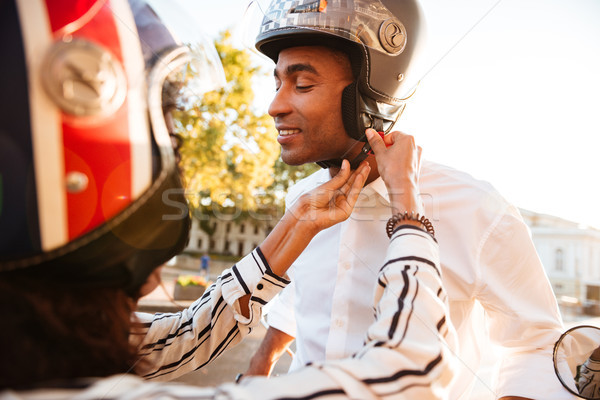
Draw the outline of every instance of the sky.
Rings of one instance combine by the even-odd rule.
[[[600,63],[600,0],[422,0],[427,23],[427,41],[423,75],[419,87],[396,126],[398,130],[411,134],[423,148],[423,157],[450,166],[492,183],[504,197],[517,206],[540,213],[553,215],[600,229]],[[206,33],[214,37],[225,28],[239,33],[248,0],[179,0]],[[265,110],[275,89],[270,80],[257,95],[255,107]],[[268,72],[274,65],[265,63]]]

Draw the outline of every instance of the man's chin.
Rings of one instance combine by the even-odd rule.
[[[281,151],[281,157],[282,161],[288,165],[293,166],[297,166],[329,160],[335,158],[335,156],[327,157],[327,155],[323,156],[324,155],[317,155],[295,154],[285,151]]]
[[[291,166],[298,166],[313,162],[309,159],[305,157],[297,156],[283,153],[282,152],[281,157],[284,163]]]

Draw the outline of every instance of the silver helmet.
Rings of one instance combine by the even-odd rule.
[[[420,77],[416,61],[421,48],[425,32],[423,12],[417,0],[274,0],[263,11],[263,18],[255,44],[258,50],[276,62],[280,51],[285,48],[310,45],[324,45],[342,49],[349,55],[355,78],[354,82],[344,89],[342,96],[342,111],[344,126],[350,137],[366,143],[365,129],[371,127],[379,131],[389,132],[405,107],[406,100],[413,94]]]

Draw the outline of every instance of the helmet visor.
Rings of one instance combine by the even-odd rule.
[[[224,87],[226,83],[224,70],[214,44],[210,38],[202,33],[193,21],[185,17],[186,13],[176,9],[176,4],[157,1],[147,1],[157,15],[163,25],[159,29],[168,29],[168,34],[156,35],[158,27],[154,24],[149,31],[154,34],[145,36],[156,42],[146,41],[144,50],[147,61],[152,63],[149,81],[149,101],[150,113],[154,134],[158,143],[165,146],[171,146],[170,133],[174,133],[174,128],[182,125],[191,113],[196,113],[203,101],[204,94]]]
[[[262,13],[262,19],[256,39],[257,43],[268,38],[272,33],[290,31],[297,29],[317,32],[352,41],[385,54],[398,54],[402,52],[406,43],[406,29],[379,0],[273,0],[265,8],[262,3],[267,0],[255,0],[255,5]]]
[[[198,98],[206,92],[219,89],[225,85],[225,76],[219,56],[211,39],[199,29],[196,22],[191,19],[187,13],[175,4],[171,2],[148,0],[146,1],[163,25],[160,28],[150,22],[151,33],[143,37],[146,46],[145,50],[153,53],[145,56],[147,60],[153,59],[164,67],[169,68],[168,63],[172,61],[165,53],[175,48],[185,46],[188,52],[187,68],[184,74],[188,93],[194,93]],[[182,68],[175,68],[177,72],[173,71],[178,79],[184,78],[181,74]],[[148,43],[153,40],[158,43]],[[157,32],[162,30],[167,32]]]

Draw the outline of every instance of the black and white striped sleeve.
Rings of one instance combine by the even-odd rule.
[[[217,357],[227,349],[235,345],[259,323],[262,316],[262,306],[269,301],[289,283],[287,276],[282,278],[274,274],[259,247],[231,268],[224,271],[202,296],[188,308],[176,313],[160,313],[156,314],[136,313],[136,318],[130,337],[133,345],[138,346],[141,356],[140,361],[136,366],[136,372],[147,379],[170,380],[194,370],[201,368]],[[237,299],[251,293],[249,318],[242,316]]]
[[[376,321],[370,326],[364,348],[352,357],[347,359],[316,363],[290,374],[268,380],[257,378],[244,380],[236,387],[230,386],[232,394],[245,389],[247,398],[276,399],[336,399],[343,398],[376,399],[444,399],[448,397],[447,387],[455,374],[457,342],[455,328],[450,324],[447,297],[441,281],[438,246],[434,239],[424,231],[412,226],[402,226],[393,233],[386,260],[378,275],[375,299]],[[221,387],[226,392],[229,387]]]

